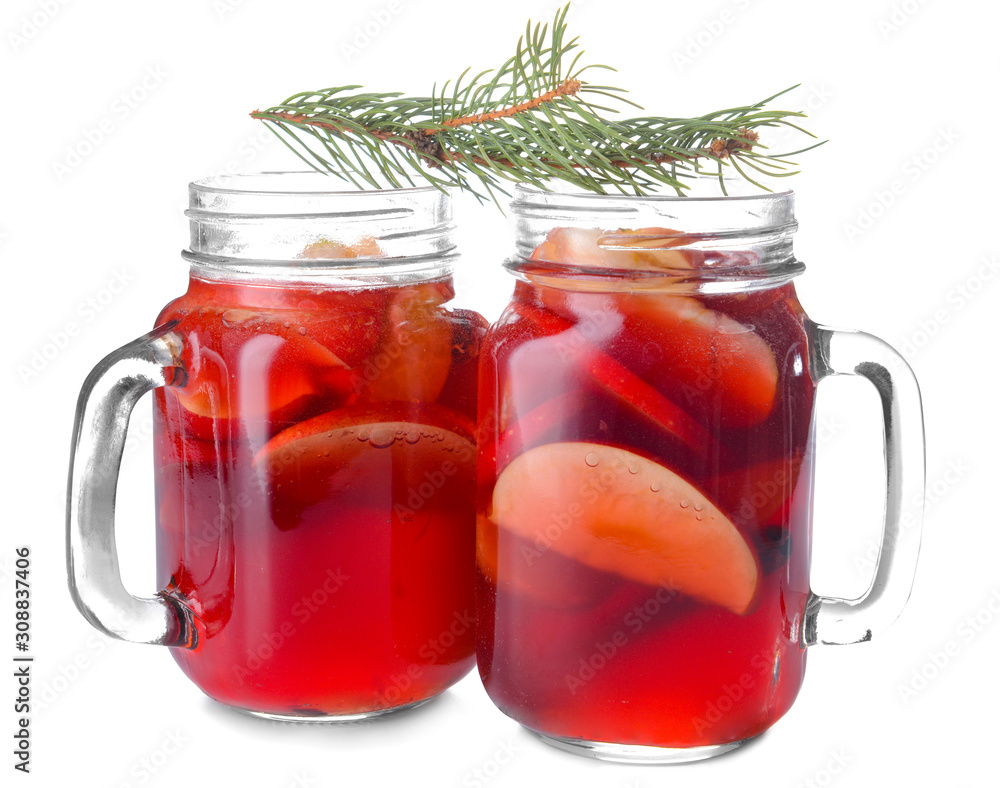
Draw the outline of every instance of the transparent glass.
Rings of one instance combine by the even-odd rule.
[[[793,256],[794,211],[791,193],[743,198],[637,198],[544,192],[518,188],[512,207],[517,229],[517,252],[505,265],[518,280],[511,303],[484,341],[481,364],[477,572],[479,670],[487,691],[501,710],[555,746],[607,760],[658,762],[698,760],[727,752],[765,731],[791,707],[802,681],[809,644],[868,641],[896,618],[909,594],[916,565],[924,466],[919,387],[901,356],[867,334],[828,328],[811,322],[798,302],[792,279],[805,268]],[[884,408],[887,488],[885,521],[876,579],[860,600],[827,599],[810,591],[815,391],[820,380],[834,374],[861,375],[877,388]]]
[[[304,721],[356,719],[422,703],[469,672],[474,662],[474,522],[476,379],[485,319],[452,303],[454,250],[449,199],[434,188],[359,193],[329,191],[331,180],[319,174],[278,173],[209,179],[190,186],[190,280],[187,292],[162,309],[153,332],[108,356],[92,373],[81,394],[74,438],[68,514],[70,583],[77,605],[93,625],[118,638],[170,646],[184,672],[213,699],[257,715]],[[133,598],[121,586],[114,540],[114,496],[129,413],[141,395],[153,388],[159,594],[149,599]]]

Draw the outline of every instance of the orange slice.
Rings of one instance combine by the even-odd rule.
[[[497,525],[529,540],[541,538],[559,553],[594,568],[615,573],[646,585],[670,587],[705,602],[720,605],[740,615],[748,612],[755,595],[758,571],[753,552],[735,526],[699,491],[671,470],[627,450],[591,443],[555,443],[536,447],[515,458],[500,475],[493,492],[491,518]]]

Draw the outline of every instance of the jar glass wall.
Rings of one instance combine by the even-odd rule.
[[[432,188],[361,192],[331,190],[334,181],[315,172],[214,177],[190,185],[190,277],[188,291],[162,309],[153,332],[107,357],[86,382],[78,411],[70,499],[70,585],[80,610],[100,629],[124,639],[169,645],[182,670],[209,696],[227,705],[262,715],[297,720],[356,719],[418,704],[440,693],[470,670],[474,662],[474,531],[476,385],[479,347],[487,322],[475,312],[455,307],[452,274],[456,258],[449,197]],[[158,593],[153,599],[134,599],[121,586],[114,546],[114,487],[129,410],[141,394],[153,387]]]
[[[505,264],[518,281],[512,301],[485,341],[482,361],[478,544],[479,669],[488,693],[502,711],[553,742],[627,758],[691,759],[724,750],[760,733],[787,711],[798,692],[806,661],[800,631],[809,596],[814,378],[809,355],[810,327],[790,280],[803,269],[790,251],[794,223],[791,194],[720,200],[613,197],[551,193],[520,187],[512,207],[517,226],[517,254]]]

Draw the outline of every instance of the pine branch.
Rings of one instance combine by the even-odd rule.
[[[580,91],[581,83],[578,79],[570,78],[540,96],[523,101],[515,106],[474,115],[448,119],[443,121],[443,125],[452,128],[495,121],[537,108],[543,104],[551,102],[562,96],[572,96]],[[438,133],[437,129],[425,129],[424,134],[428,136]]]
[[[755,104],[715,112],[693,118],[642,117],[618,120],[612,118],[625,106],[640,108],[618,87],[586,82],[584,72],[613,69],[603,65],[579,66],[581,55],[576,38],[566,38],[567,6],[557,12],[552,26],[529,24],[512,57],[497,70],[483,71],[469,78],[469,69],[427,97],[405,97],[399,93],[367,93],[355,85],[297,94],[271,108],[250,115],[264,121],[307,165],[359,185],[403,187],[421,178],[440,188],[452,186],[494,198],[505,182],[522,182],[542,186],[555,177],[588,191],[645,194],[665,186],[683,195],[691,178],[707,175],[718,177],[725,193],[723,175],[727,167],[764,190],[746,169],[767,177],[794,175],[787,157],[796,153],[773,154],[761,143],[760,129],[787,127],[812,136],[794,123],[803,113],[765,108],[787,90]],[[615,106],[598,104],[609,99]]]

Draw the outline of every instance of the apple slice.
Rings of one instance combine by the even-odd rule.
[[[615,575],[600,571],[567,557],[560,553],[524,539],[508,530],[501,533],[495,523],[488,518],[480,516],[477,520],[476,537],[476,558],[478,569],[491,584],[505,591],[517,594],[533,603],[562,610],[586,608],[611,592],[619,580]]]
[[[439,405],[458,411],[475,418],[478,410],[478,386],[479,358],[484,337],[489,327],[489,322],[481,315],[471,310],[458,309],[451,311],[452,335],[451,363],[446,381],[437,399]]]
[[[548,233],[547,237],[532,253],[531,260],[588,268],[644,270],[649,271],[694,269],[703,257],[699,251],[672,249],[686,243],[687,238],[675,230],[657,227],[610,230],[574,227],[556,227]]]
[[[363,399],[371,402],[404,401],[431,403],[436,401],[447,381],[452,359],[452,319],[442,306],[451,296],[450,288],[437,281],[401,288],[394,297],[386,312],[387,328],[382,343],[360,367],[362,377],[359,387]]]
[[[474,426],[468,418],[444,408],[406,403],[390,403],[379,407],[360,405],[338,409],[304,421],[278,434],[259,450],[252,463],[266,479],[267,486],[284,500],[308,505],[343,494],[363,502],[385,501],[418,510],[443,489],[447,491],[456,480],[472,483],[475,473],[475,446],[472,438]]]
[[[279,420],[296,418],[320,395],[329,395],[339,402],[350,390],[352,381],[346,364],[336,355],[308,336],[305,330],[263,314],[241,309],[228,309],[217,318],[186,325],[184,359],[188,377],[185,386],[171,386],[168,390],[191,415],[195,433],[202,433],[216,419]],[[214,439],[216,429],[199,437]]]
[[[584,564],[652,586],[670,587],[705,602],[716,604],[742,615],[749,611],[756,592],[758,569],[754,554],[735,526],[696,488],[669,469],[627,450],[592,443],[555,443],[536,447],[515,458],[501,474],[494,489],[489,517],[499,526],[529,540],[544,538],[553,549]]]
[[[572,390],[555,396],[547,400],[516,420],[514,424],[501,433],[497,439],[497,469],[502,470],[514,456],[538,445],[555,440],[562,434],[563,429],[568,429],[571,433],[577,425],[577,421],[585,412],[586,401],[584,391]]]
[[[694,285],[674,285],[671,293],[635,294],[593,293],[590,301],[613,300],[601,309],[626,315],[626,326],[632,334],[658,347],[662,357],[655,385],[675,397],[685,395],[711,403],[718,402],[725,425],[740,428],[754,426],[765,420],[773,407],[778,379],[776,361],[767,343],[750,328],[704,305],[695,298],[677,294],[678,289],[694,289]],[[705,263],[703,252],[670,248],[687,242],[687,237],[674,230],[656,227],[611,231],[583,228],[561,227],[553,229],[532,255],[533,260],[582,267],[652,271],[693,271]],[[538,283],[554,287],[542,288],[541,297],[546,306],[567,317],[573,312],[574,298],[580,302],[578,290],[592,290],[594,282],[542,276]],[[714,408],[707,418],[717,419]]]
[[[742,428],[755,426],[768,418],[774,405],[777,391],[778,371],[775,356],[768,344],[750,327],[706,306],[696,298],[678,295],[634,294],[621,299],[621,310],[626,316],[626,326],[634,336],[648,339],[646,347],[655,346],[660,357],[645,375],[656,387],[673,394],[688,393],[693,401],[699,399],[713,406],[710,418],[721,418],[727,426]]]
[[[360,367],[374,354],[382,339],[386,323],[386,313],[391,297],[391,287],[365,290],[348,290],[325,293],[320,298],[300,300],[295,307],[308,327],[309,336],[335,354],[353,369]]]
[[[343,242],[324,238],[306,246],[299,256],[300,259],[356,259],[362,257],[380,257],[384,255],[374,236],[367,235],[362,237],[352,244],[347,244]]]
[[[592,380],[630,406],[653,426],[669,433],[677,438],[701,458],[718,457],[721,451],[717,441],[705,428],[669,399],[623,365],[591,343],[571,321],[552,313],[521,303],[515,303],[514,309],[548,336],[560,334],[564,337],[566,346],[576,349],[577,362]]]

